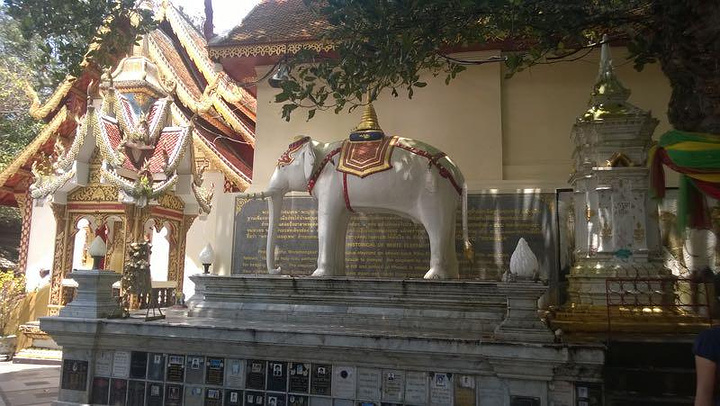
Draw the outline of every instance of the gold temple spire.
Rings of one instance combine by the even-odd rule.
[[[355,133],[360,132],[383,132],[379,124],[378,120],[377,115],[373,106],[372,103],[368,103],[365,108],[360,122],[354,131]]]

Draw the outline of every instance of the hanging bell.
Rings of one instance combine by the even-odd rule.
[[[278,67],[275,73],[268,80],[269,85],[273,88],[280,88],[282,83],[283,82],[289,79],[289,70],[286,64],[281,62]]]

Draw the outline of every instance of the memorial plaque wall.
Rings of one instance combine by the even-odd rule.
[[[219,389],[211,388],[207,388],[205,397],[204,406],[222,406],[222,391]]]
[[[307,396],[297,395],[290,394],[288,397],[288,406],[309,406],[309,400]]]
[[[283,362],[273,361],[268,362],[267,375],[267,390],[270,391],[285,392],[287,389],[287,384],[288,380],[287,373],[287,363]]]
[[[290,363],[289,382],[289,392],[294,393],[309,393],[310,363]]]
[[[263,390],[265,389],[265,383],[266,361],[258,360],[247,360],[247,369],[246,388],[250,389]]]
[[[174,355],[172,354],[168,356],[167,373],[166,380],[169,382],[184,382],[184,371],[185,357],[181,355]]]
[[[314,395],[324,395],[328,396],[331,394],[332,366],[328,364],[312,364],[310,385],[311,387],[310,393]]]
[[[112,377],[119,378],[128,378],[130,370],[130,361],[131,355],[129,351],[115,351],[113,356]]]
[[[83,391],[87,391],[88,367],[88,361],[83,360],[63,359],[62,373],[61,388],[69,390]]]
[[[183,386],[175,384],[166,384],[165,406],[183,406]]]
[[[104,351],[99,351],[96,357],[94,367],[94,376],[111,376],[112,372],[112,363],[114,355],[114,351],[110,351],[102,350]]]
[[[130,366],[130,378],[137,379],[144,379],[147,374],[147,370],[148,352],[138,352],[134,351],[131,353]]]
[[[184,406],[203,406],[203,392],[202,387],[196,386],[186,386],[184,396],[185,400],[184,402]]]
[[[424,372],[411,371],[406,373],[405,398],[406,403],[416,405],[423,405],[427,403],[428,381],[428,374]]]
[[[245,360],[235,359],[227,359],[226,380],[226,386],[234,388],[243,388],[245,385]]]
[[[206,378],[205,380],[206,384],[211,385],[222,386],[224,381],[224,358],[218,358],[208,357],[207,362]]]
[[[186,368],[185,372],[186,376],[186,383],[203,384],[204,366],[204,357],[195,355],[187,355],[186,358]]]
[[[146,375],[141,379],[128,379],[111,377],[116,370],[115,366],[101,364],[119,359],[112,354],[104,353],[99,369],[106,376],[93,376],[90,385],[90,399],[93,404],[120,406],[232,406],[253,405],[276,406],[354,406],[363,405],[386,406],[476,406],[476,377],[471,375],[359,367],[351,365],[316,364],[281,361],[231,359],[209,356],[138,352],[127,353],[128,369],[132,376]],[[88,377],[88,361],[67,359],[63,363],[62,389],[81,388]],[[578,388],[579,396],[588,391],[584,386]]]
[[[129,383],[127,401],[127,406],[144,406],[146,382],[141,381],[135,381],[131,380]]]
[[[457,217],[456,239],[461,278],[497,280],[504,270],[509,269],[509,259],[520,237],[524,237],[537,257],[542,272],[557,272],[557,231],[554,193],[534,193],[494,194],[470,194],[468,201],[468,220],[470,237],[476,252],[473,265],[462,255],[460,210]],[[352,215],[346,242],[346,271],[348,276],[387,276],[409,278],[422,278],[429,266],[429,239],[423,227],[401,217],[387,214],[368,214],[358,213]],[[317,260],[317,210],[315,201],[310,197],[287,197],[278,231],[278,265],[289,274],[307,275],[315,271]],[[268,221],[267,202],[260,200],[237,199],[236,204],[232,274],[266,273],[265,252]]]
[[[110,392],[109,405],[114,406],[123,406],[126,404],[127,392],[127,380],[121,379],[112,378],[110,385]]]
[[[242,406],[243,398],[243,391],[241,390],[229,389],[225,391],[224,404],[226,406]]]
[[[163,406],[163,393],[164,391],[163,384],[160,383],[150,382],[147,388],[147,397],[146,406]]]
[[[166,364],[166,357],[164,354],[152,353],[149,355],[148,378],[146,379],[160,381],[164,380],[164,376]]]
[[[109,387],[110,385],[109,378],[95,377],[93,380],[90,399],[92,404],[107,405],[109,397]]]
[[[453,380],[452,382],[453,375],[448,373],[430,373],[430,406],[453,406]]]

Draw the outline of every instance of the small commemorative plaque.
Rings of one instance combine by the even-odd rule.
[[[83,360],[63,359],[62,375],[61,388],[69,390],[83,391],[87,391],[88,367],[88,361]]]
[[[182,383],[184,380],[185,356],[181,355],[174,355],[172,354],[167,356],[167,367],[166,380],[169,382],[177,382]]]
[[[94,376],[105,377],[110,377],[112,374],[112,360],[113,362],[114,351],[110,350],[104,350],[98,352],[95,360],[94,367]]]
[[[351,366],[338,366],[333,366],[332,391],[332,395],[334,398],[347,399],[354,399],[356,391],[356,383],[355,368]]]
[[[125,406],[126,402],[127,394],[127,380],[121,379],[112,378],[110,384],[110,392],[109,405],[114,406]]]
[[[91,394],[90,399],[92,404],[104,405],[108,405],[110,379],[102,377],[95,377],[92,383]]]
[[[311,389],[310,394],[319,395],[331,396],[332,370],[332,366],[329,364],[312,364],[311,373],[311,382],[310,380]]]
[[[333,401],[331,398],[325,397],[319,397],[311,396],[310,399],[310,405],[313,406],[333,406]]]
[[[262,360],[247,360],[247,366],[246,389],[265,390],[265,381],[266,365],[266,361]],[[246,399],[248,395],[246,392]]]
[[[292,394],[288,395],[288,406],[309,406],[309,400],[307,396],[301,395],[295,395]]]
[[[245,360],[235,359],[228,359],[226,364],[225,381],[225,385],[230,388],[244,388],[245,376]]]
[[[404,371],[396,370],[383,370],[382,393],[382,398],[383,402],[402,403],[404,396],[405,376]]]
[[[130,380],[128,385],[127,406],[144,406],[145,400],[145,389],[146,383],[142,381],[134,381]]]
[[[455,375],[454,379],[455,383],[454,394],[455,406],[475,406],[475,377],[471,375]]]
[[[162,383],[153,382],[149,382],[147,389],[147,396],[146,406],[163,406],[163,396],[164,388]]]
[[[289,392],[294,393],[308,393],[309,389],[310,373],[310,363],[290,363],[289,376]]]
[[[265,392],[249,391],[245,391],[245,406],[261,406],[259,405],[265,406]]]
[[[166,355],[158,353],[149,353],[149,359],[148,374],[147,379],[157,381],[163,381],[164,377],[166,362]]]
[[[206,372],[205,384],[211,385],[222,386],[224,381],[224,374],[225,362],[224,358],[212,357],[207,357]]]
[[[430,373],[430,406],[453,406],[453,374],[449,373]]]
[[[205,395],[204,406],[222,406],[222,389],[216,388],[205,388]]]
[[[117,378],[128,378],[130,370],[130,361],[131,355],[129,351],[115,351],[113,356],[112,371],[112,377]]]
[[[184,390],[182,385],[178,384],[166,384],[166,389],[164,406],[183,406],[183,392]]]
[[[235,389],[228,389],[225,391],[224,402],[224,406],[242,406],[243,398],[243,391]]]
[[[425,372],[412,371],[406,373],[405,381],[405,403],[415,405],[424,405],[427,403],[428,381],[428,374]]]
[[[184,406],[203,406],[203,388],[199,386],[185,386],[184,401]]]
[[[267,368],[267,391],[286,392],[287,390],[288,375],[287,374],[287,362],[269,361]]]
[[[187,383],[198,384],[203,384],[204,368],[205,366],[204,357],[195,355],[188,355],[186,358],[186,369],[185,367],[186,381]]]
[[[381,395],[381,371],[377,369],[363,368],[358,368],[357,373],[357,398],[361,400],[372,401],[380,401]]]
[[[286,401],[286,395],[281,393],[266,392],[266,406],[287,406]]]
[[[140,352],[134,351],[131,353],[130,368],[130,378],[138,379],[142,379],[146,378],[147,374],[147,364],[148,352]]]

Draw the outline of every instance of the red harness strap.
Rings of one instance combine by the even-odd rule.
[[[346,206],[346,207],[349,211],[354,212],[354,211],[351,206],[348,192],[347,183],[347,173],[343,173],[343,194]]]
[[[327,154],[318,167],[312,174],[309,180],[307,185],[308,193],[312,195],[312,192],[318,177],[324,168],[327,163],[331,161],[331,159],[341,151],[341,148],[336,148],[338,149],[333,150]]]

